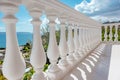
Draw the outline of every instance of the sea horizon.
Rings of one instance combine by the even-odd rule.
[[[31,32],[17,32],[17,37],[19,46],[22,46],[26,44],[27,42],[32,41],[32,36],[33,36]],[[6,48],[6,32],[0,32],[0,48]]]

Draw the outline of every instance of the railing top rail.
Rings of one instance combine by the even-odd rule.
[[[46,8],[47,7],[51,7],[57,10],[59,15],[61,13],[68,14],[67,17],[68,17],[72,16],[70,17],[74,16],[75,19],[78,19],[78,23],[80,23],[94,26],[98,27],[99,25],[99,28],[102,24],[88,17],[76,10],[71,8],[66,5],[65,5],[57,0],[46,0],[42,1],[43,3],[41,4],[44,4]],[[27,0],[23,0],[23,2],[22,3],[26,5],[26,4],[30,4],[34,1],[30,0],[29,1]],[[40,5],[41,3],[41,2],[36,0],[35,2],[39,3]],[[30,6],[32,6],[31,4]]]
[[[104,24],[102,25],[106,27],[109,26],[119,26],[120,25],[120,21],[119,23],[110,23]]]

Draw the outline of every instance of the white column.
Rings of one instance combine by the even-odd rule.
[[[91,27],[90,34],[90,48],[92,51],[93,47],[93,37],[94,33],[93,35],[93,29]]]
[[[104,37],[105,37],[104,41],[107,42],[107,26],[105,26],[105,32]]]
[[[91,37],[90,32],[91,32],[91,28],[89,28],[87,29],[88,37],[88,44],[87,42],[88,46],[88,51],[92,50],[91,49],[91,45],[90,47],[91,42],[90,37]]]
[[[56,16],[57,12],[53,9],[50,9],[45,12],[47,12],[47,16],[50,22],[49,25],[49,31],[50,29],[49,38],[49,43],[47,53],[47,55],[49,59],[51,64],[50,65],[48,69],[48,72],[52,72],[52,73],[60,71],[59,70],[59,68],[57,64],[59,55],[59,52],[56,39],[55,30],[55,20],[57,17]]]
[[[86,54],[86,30],[87,29],[83,28],[83,35],[82,33],[83,37],[83,47],[82,51],[85,56]]]
[[[92,42],[91,46],[93,50],[95,47],[96,43],[96,39],[95,34],[96,36],[96,31],[93,27],[92,29],[92,33],[91,31],[92,36],[91,40]]]
[[[32,77],[32,80],[40,80],[38,79],[42,80],[46,80],[45,75],[43,73],[43,69],[46,62],[46,57],[45,52],[43,47],[40,33],[40,29],[41,21],[39,19],[40,15],[41,17],[42,9],[39,9],[35,8],[37,9],[33,8],[34,9],[30,8],[32,9],[28,11],[30,11],[30,15],[34,18],[33,19],[31,22],[33,25],[33,43],[32,50],[30,58],[30,62],[32,65],[35,71],[35,72]]]
[[[20,51],[17,38],[16,31],[16,27],[17,19],[14,15],[17,11],[18,10],[19,0],[13,3],[12,1],[6,1],[2,0],[1,2],[0,0],[0,11],[1,11],[6,15],[3,17],[3,21],[6,25],[6,51],[3,65],[1,66],[3,67],[2,70],[5,77],[9,80],[22,80],[23,75],[25,71],[25,62],[23,58],[22,53]]]
[[[77,25],[75,25],[74,30],[74,41],[75,47],[75,51],[74,52],[76,53],[73,54],[78,61],[80,58],[79,51],[78,53],[79,49],[79,44],[80,46],[79,42],[78,29]]]
[[[86,53],[90,52],[89,51],[89,29],[87,28],[85,28],[86,32],[86,36],[85,34],[86,38]]]
[[[72,31],[72,24],[69,24],[68,31],[68,40],[67,45],[68,43],[68,50],[69,50],[68,54],[69,54],[67,58],[67,59],[70,63],[74,64],[74,56],[73,58],[74,50],[74,44]]]
[[[82,51],[84,43],[83,42],[83,30],[80,26],[79,31],[79,44],[80,44],[79,49],[79,53],[82,57],[83,55]]]
[[[112,38],[113,37],[112,32],[112,27],[114,26],[110,26],[110,32],[109,37],[110,37],[109,41],[112,42],[113,41]]]
[[[61,60],[59,61],[59,65],[67,67],[65,66],[68,66],[68,63],[66,59],[68,51],[68,48],[66,38],[66,27],[65,29],[66,25],[66,16],[64,16],[64,13],[60,18],[61,22],[60,31],[61,29],[60,34],[60,39],[59,48]]]
[[[119,25],[115,26],[115,42],[119,41],[118,40],[118,26]]]

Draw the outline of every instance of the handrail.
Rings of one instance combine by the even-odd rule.
[[[7,38],[6,48],[6,52],[5,56],[2,70],[5,77],[9,80],[21,80],[25,71],[25,61],[22,56],[22,55],[18,46],[18,42],[16,34],[16,24],[18,19],[15,17],[15,13],[18,11],[18,7],[20,4],[24,4],[27,8],[32,18],[31,24],[33,25],[33,44],[30,58],[30,62],[35,72],[33,75],[31,80],[60,80],[64,78],[66,74],[72,70],[76,65],[83,58],[87,55],[95,48],[100,44],[101,40],[101,29],[100,31],[101,25],[102,24],[95,21],[73,9],[63,4],[56,0],[18,0],[14,2],[11,0],[12,1],[5,0],[1,0],[3,1],[0,1],[0,11],[4,13],[5,15],[2,19],[3,21],[6,25],[6,34]],[[40,26],[42,22],[38,18],[42,15],[42,11],[45,11],[47,16],[50,22],[45,25],[49,25],[50,32],[49,39],[49,43],[47,53],[47,57],[49,58],[50,64],[47,71],[45,72],[42,71],[46,62],[46,56],[45,52],[43,48],[42,41],[40,34]],[[60,30],[61,32],[59,48],[56,41],[55,28],[55,24],[56,26],[55,20],[57,17],[61,20],[61,24],[59,24],[61,28]],[[65,39],[66,33],[65,34],[66,29],[66,25],[68,28],[68,39]],[[59,62],[58,60],[59,56],[61,58]],[[73,30],[74,32],[74,37],[73,34]],[[75,42],[78,41],[80,42]]]

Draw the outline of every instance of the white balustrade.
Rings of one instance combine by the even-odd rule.
[[[69,54],[67,58],[68,62],[73,63],[74,63],[75,60],[73,56],[74,52],[74,43],[73,38],[72,34],[73,36],[72,31],[72,24],[70,24],[68,28],[68,40],[67,45],[68,43],[68,51],[69,49],[68,54]]]
[[[113,23],[113,24],[104,24],[104,28],[105,28],[105,34],[104,34],[104,37],[105,39],[104,39],[105,42],[110,42],[110,43],[112,42],[113,44],[114,42],[118,42],[118,25],[119,25],[119,23]],[[109,35],[107,35],[107,28],[108,28],[108,25],[110,27]],[[113,40],[112,38],[113,38],[113,36],[114,36],[114,41]],[[113,32],[115,30],[115,35]],[[107,39],[109,37],[109,41]],[[115,28],[114,27],[115,26]],[[113,30],[113,29],[115,29]],[[99,30],[100,31],[100,30]],[[114,35],[113,35],[114,34]]]
[[[74,41],[75,47],[75,51],[74,52],[76,53],[73,54],[77,60],[80,60],[80,56],[81,57],[78,51],[79,51],[79,44],[80,46],[79,42],[78,29],[77,25],[75,25],[74,30]]]
[[[46,55],[43,47],[40,33],[40,29],[41,21],[39,19],[42,13],[43,8],[44,9],[43,5],[36,4],[38,3],[34,1],[32,2],[31,3],[27,5],[28,9],[30,12],[30,14],[33,18],[31,22],[33,25],[33,44],[30,58],[30,62],[32,65],[35,71],[35,72],[32,77],[32,80],[40,80],[38,79],[42,80],[46,80],[45,76],[43,72],[43,69],[46,62]],[[36,6],[32,6],[33,2]],[[40,7],[35,7],[38,6]],[[31,7],[33,8],[28,8]]]
[[[83,42],[83,47],[82,51],[84,54],[85,56],[86,54],[86,47],[87,43],[86,45],[87,40],[86,35],[86,30],[87,29],[83,28],[83,34],[82,32]]]
[[[60,31],[61,29],[60,34],[60,39],[59,48],[61,60],[59,61],[59,65],[66,67],[68,66],[68,63],[66,59],[67,59],[68,49],[66,38],[66,25],[67,27],[66,22],[67,17],[65,15],[61,15],[60,20],[61,20]]]
[[[82,30],[80,26],[78,27],[79,31],[78,39],[79,41],[79,46],[78,51],[80,56],[83,57],[83,55],[81,51],[82,51]]]
[[[47,53],[47,55],[49,59],[51,64],[50,65],[48,69],[48,72],[55,73],[53,72],[58,72],[60,70],[57,64],[59,56],[59,50],[57,44],[55,32],[55,20],[57,17],[57,11],[51,8],[46,10],[47,16],[50,22],[49,25],[49,31],[50,29],[49,38],[49,43]]]
[[[20,4],[24,4],[27,8],[32,18],[33,18],[31,22],[33,26],[33,44],[30,58],[30,62],[33,67],[35,72],[33,75],[31,80],[63,80],[61,79],[70,72],[81,59],[85,58],[88,53],[95,48],[100,42],[100,38],[101,36],[99,28],[95,28],[90,26],[98,26],[102,25],[98,23],[81,14],[75,10],[72,9],[62,4],[55,0],[50,0],[49,2],[45,1],[29,0],[19,0],[15,1],[1,0],[0,3],[0,11],[1,11],[6,15],[3,17],[3,21],[6,25],[6,52],[2,70],[5,77],[9,80],[22,80],[22,79],[25,72],[26,65],[25,67],[25,62],[19,49],[18,43],[16,35],[16,28],[17,18],[14,16],[17,11]],[[48,23],[49,29],[49,41],[47,53],[47,57],[48,57],[51,64],[49,66],[47,71],[45,72],[42,71],[46,62],[46,57],[45,52],[43,48],[41,36],[40,31],[40,27],[41,23],[40,18],[42,11],[45,11],[48,19],[49,19],[49,25]],[[59,15],[60,23],[61,21],[60,28],[60,38],[59,49],[58,47],[56,39],[55,31],[55,27],[56,25],[55,21],[58,16],[59,12],[57,12],[62,10],[64,10],[62,15]],[[67,42],[66,35],[66,26],[69,26],[68,27],[68,40]],[[69,14],[69,16],[68,20],[66,20],[68,16],[66,15]],[[74,39],[73,36],[73,28],[74,30]],[[65,68],[66,69],[61,69],[61,66]],[[59,56],[61,59],[58,61]],[[79,29],[79,33],[78,35],[78,31]],[[59,10],[56,9],[58,8]],[[75,14],[77,15],[72,15]],[[78,25],[81,24],[80,26]],[[107,34],[106,37],[107,39]],[[56,63],[59,62],[58,64]],[[69,66],[71,67],[66,67]]]
[[[90,52],[89,51],[89,30],[90,29],[86,28],[86,53]]]
[[[2,67],[3,67],[2,70],[5,77],[9,80],[21,80],[25,71],[25,62],[19,48],[16,32],[16,24],[18,20],[17,19],[15,16],[15,14],[18,10],[18,7],[20,3],[20,0],[16,1],[13,4],[13,1],[1,0],[0,3],[0,11],[1,11],[6,15],[2,18],[4,19],[2,19],[6,26],[6,51],[4,61]]]
[[[115,42],[119,41],[118,40],[118,26],[119,25],[115,26],[115,37],[114,35],[115,39]]]
[[[114,26],[110,26],[110,30],[109,39],[110,37],[109,41],[112,42],[113,41],[112,38],[113,37],[112,32],[112,27]]]
[[[87,30],[88,34],[88,44],[87,42],[88,46],[88,53],[91,49],[91,45],[90,47],[91,42],[90,37],[91,37],[90,32],[91,32],[91,28],[88,28],[88,32]]]
[[[105,27],[105,32],[104,37],[105,37],[104,41],[107,42],[107,27]]]

